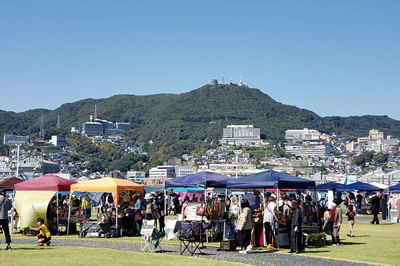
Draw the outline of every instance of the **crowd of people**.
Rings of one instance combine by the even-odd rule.
[[[280,228],[284,228],[289,240],[290,253],[302,253],[305,249],[302,233],[303,226],[314,226],[332,237],[331,244],[335,246],[340,245],[340,239],[339,235],[344,215],[348,222],[349,228],[348,237],[355,237],[355,223],[365,210],[366,202],[370,207],[367,211],[374,215],[371,224],[379,224],[378,214],[382,211],[382,220],[389,219],[388,208],[395,203],[400,210],[400,199],[395,200],[382,193],[362,194],[358,192],[354,194],[346,193],[340,198],[336,197],[330,207],[324,198],[316,202],[309,192],[303,192],[299,190],[295,192],[280,192],[279,198],[274,193],[255,190],[250,194],[254,197],[251,204],[246,197],[230,195],[229,197],[221,196],[221,200],[224,204],[224,212],[233,214],[232,217],[236,217],[234,237],[238,240],[241,254],[246,254],[254,247],[263,245],[272,250],[277,247],[277,235]],[[119,194],[119,205],[116,209],[113,195],[109,193],[103,193],[99,201],[94,207],[90,198],[85,195],[71,197],[72,215],[80,215],[80,220],[91,221],[93,207],[97,208],[97,222],[115,223],[117,217],[129,236],[139,236],[140,234],[143,220],[154,220],[159,232],[165,232],[165,216],[181,214],[182,219],[186,219],[188,204],[192,202],[209,202],[208,207],[215,207],[211,200],[212,194],[197,193],[181,195],[177,193],[169,193],[166,198],[163,192],[144,193],[131,191],[126,191]],[[28,227],[29,230],[38,232],[38,245],[51,244],[51,235],[58,232],[57,219],[65,220],[68,216],[69,200],[69,195],[53,197],[49,205],[46,217],[37,219],[37,227]],[[8,225],[8,212],[12,207],[11,201],[5,197],[5,191],[0,189],[0,223],[7,242],[6,250],[11,250],[11,240]],[[341,202],[346,206],[346,211],[342,213]],[[216,200],[218,205],[218,196]]]

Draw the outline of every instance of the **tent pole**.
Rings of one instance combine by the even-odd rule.
[[[71,192],[69,196],[68,207],[68,215],[67,230],[67,235],[69,235],[70,224],[71,208],[71,200],[72,194]]]
[[[57,193],[56,199],[57,205],[56,203],[57,209],[56,207],[57,211],[57,233],[59,233],[59,194],[57,190],[56,194]]]
[[[117,201],[115,205],[116,207],[116,212],[115,216],[116,220],[116,231],[118,236],[119,236],[118,221],[118,202],[119,201]],[[120,200],[119,199],[119,192],[118,195],[117,200]]]
[[[164,217],[168,216],[167,215],[167,200],[166,200],[167,198],[166,189],[164,185],[164,215],[165,215]],[[170,201],[169,199],[168,202]],[[164,219],[166,219],[165,217]]]
[[[280,197],[279,193],[279,189],[278,187],[276,191],[277,193],[277,211],[278,209],[277,214],[277,220],[278,218],[277,225],[278,225],[277,232],[277,237],[276,242],[278,250],[280,245],[279,244],[279,195]]]
[[[11,234],[14,234],[14,214],[15,210],[14,206],[15,196],[15,190],[13,190],[12,205],[13,206],[11,210]]]
[[[224,229],[223,236],[223,240],[226,240],[226,217],[224,220]],[[225,189],[225,210],[222,211],[225,212],[226,212],[226,208],[227,198],[228,189]]]

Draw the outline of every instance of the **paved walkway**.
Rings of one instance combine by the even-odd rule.
[[[254,251],[249,254],[239,254],[238,252],[220,251],[214,247],[208,247],[202,250],[205,254],[195,254],[196,257],[214,260],[223,261],[235,262],[252,265],[285,266],[308,266],[313,265],[336,266],[340,266],[344,265],[349,266],[369,266],[372,264],[350,262],[346,261],[310,257],[301,255],[283,254],[279,254],[268,251]],[[133,243],[110,241],[104,240],[104,241],[81,239],[75,239],[77,240],[67,239],[52,240],[52,245],[61,246],[74,246],[92,248],[99,248],[120,250],[127,251],[141,251],[141,243]],[[179,245],[166,242],[162,242],[161,244],[165,254],[179,255]],[[34,245],[36,242],[32,239],[14,239],[12,244],[30,244]]]

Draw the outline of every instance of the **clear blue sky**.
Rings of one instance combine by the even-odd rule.
[[[215,1],[97,1],[2,1],[0,11],[0,109],[19,112],[35,108],[55,109],[63,103],[88,98],[103,98],[118,94],[144,95],[162,93],[182,93],[202,86],[212,78],[220,79],[222,71],[227,82],[231,77],[236,84],[242,71],[244,85],[259,89],[280,102],[312,110],[322,116],[339,115],[343,116],[372,114],[385,115],[400,120],[400,0],[372,1],[365,0],[343,1]]]

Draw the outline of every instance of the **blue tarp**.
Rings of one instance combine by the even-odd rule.
[[[184,188],[186,187],[176,187],[178,188],[173,188],[173,192],[183,193],[188,192],[204,192],[204,188],[194,187]]]
[[[399,184],[391,186],[388,188],[389,192],[396,192],[394,191],[399,192],[400,190],[400,182]]]
[[[227,176],[210,172],[204,171],[206,172],[199,172],[195,174],[179,177],[169,180],[165,181],[165,188],[172,187],[208,187],[225,188],[227,181],[233,179]]]
[[[234,179],[227,182],[227,188],[232,189],[255,188],[269,188],[292,189],[315,189],[315,182],[311,180],[306,179],[271,170],[243,177],[238,179]]]
[[[334,182],[330,181],[332,182],[323,183],[325,184],[320,184],[316,186],[316,190],[325,191],[331,190],[335,190],[344,186],[346,185],[340,183]]]
[[[383,189],[376,186],[372,185],[368,183],[364,183],[359,181],[342,187],[335,190],[338,192],[343,192],[360,191],[382,191]]]

